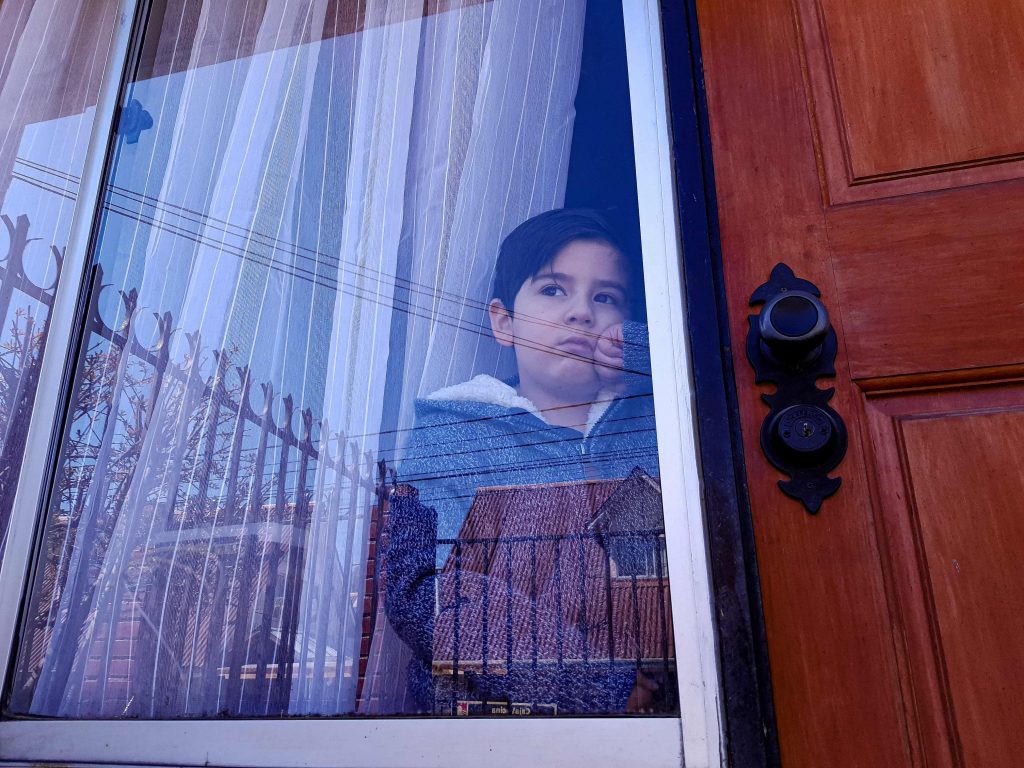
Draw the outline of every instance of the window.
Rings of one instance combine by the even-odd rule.
[[[0,724],[9,734],[80,733],[77,751],[46,759],[86,759],[105,733],[182,734],[176,719],[330,716],[334,722],[276,722],[263,734],[317,732],[308,754],[331,755],[327,735],[467,728],[498,735],[497,717],[524,731],[577,715],[630,716],[631,732],[653,735],[669,760],[678,753],[681,716],[685,749],[699,756],[715,728],[714,695],[678,695],[715,682],[700,516],[685,398],[685,361],[656,14],[642,5],[590,2],[316,3],[260,4],[164,0],[149,7],[129,65],[82,287],[81,335],[69,352],[70,379],[37,553],[8,683],[7,716],[47,718]],[[254,733],[252,720],[217,723],[204,747],[227,750],[221,734]],[[602,734],[590,749],[622,730],[611,721],[569,720],[573,727]],[[466,725],[376,719],[398,714],[469,719]],[[366,744],[325,760],[367,761]],[[121,759],[142,760],[150,753],[124,742]],[[437,755],[470,754],[467,743]]]

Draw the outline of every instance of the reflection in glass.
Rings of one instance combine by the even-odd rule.
[[[22,462],[29,417],[35,397],[39,363],[49,330],[49,315],[66,246],[100,86],[113,33],[116,2],[105,0],[86,4],[73,0],[5,0],[0,6],[0,560],[4,552],[15,489]]]
[[[621,12],[610,2],[502,0],[412,4],[393,1],[156,1],[127,92],[89,284],[89,309],[40,559],[22,632],[10,712],[51,716],[168,718],[223,715],[675,713],[674,661],[638,247]],[[497,258],[515,228],[563,206],[601,208],[608,235],[572,235],[517,279],[500,310],[493,304]],[[466,386],[483,380],[511,399],[503,423],[518,435],[515,451],[490,433],[455,433],[424,414],[442,401],[469,403],[457,429],[474,419]],[[529,388],[551,372],[576,382],[557,401]],[[554,265],[556,288],[542,287],[528,310],[514,294]],[[536,297],[559,298],[585,297],[583,312],[556,316]],[[618,364],[601,366],[594,345],[614,325]]]

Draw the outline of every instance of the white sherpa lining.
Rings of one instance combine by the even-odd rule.
[[[597,398],[591,406],[588,415],[585,434],[589,435],[597,423],[607,410],[611,404],[613,396],[602,391],[598,394]]]
[[[507,408],[524,410],[536,416],[546,423],[549,423],[531,400],[520,395],[515,388],[492,376],[485,374],[480,374],[468,381],[440,389],[427,396],[426,400],[438,400],[479,402]],[[591,407],[588,415],[585,434],[589,434],[608,408],[614,398],[612,394],[601,392]]]

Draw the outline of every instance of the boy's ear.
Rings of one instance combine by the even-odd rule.
[[[512,315],[500,299],[494,298],[489,302],[488,311],[492,332],[496,340],[500,345],[508,347],[513,345],[514,341],[514,335],[512,331]]]

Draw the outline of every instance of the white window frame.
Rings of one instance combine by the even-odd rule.
[[[677,718],[432,719],[289,719],[267,720],[90,721],[14,720],[0,722],[0,762],[12,764],[57,763],[250,766],[435,766],[488,765],[685,766],[720,766],[723,737],[706,531],[702,506],[694,408],[694,390],[685,317],[680,237],[674,184],[659,3],[655,0],[623,0],[626,42],[660,458],[681,715]],[[112,50],[100,95],[61,281],[56,298],[9,531],[8,547],[0,570],[0,666],[6,691],[15,641],[15,626],[28,582],[48,466],[58,437],[60,381],[73,349],[70,342],[96,207],[99,203],[107,147],[140,0],[121,0]]]

